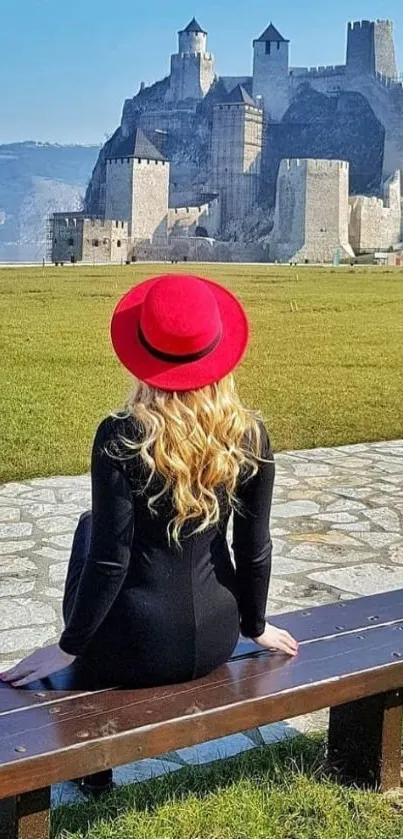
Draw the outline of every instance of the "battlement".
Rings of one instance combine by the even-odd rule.
[[[360,20],[362,21],[358,21],[350,22],[348,24],[348,30],[365,30],[369,31],[370,30],[372,26],[372,22],[368,20]]]
[[[304,158],[295,158],[289,159],[290,158],[281,160],[281,165],[288,170],[303,168],[317,169],[323,171],[331,169],[348,170],[349,166],[348,161],[322,159]]]
[[[315,66],[304,68],[290,68],[290,76],[301,77],[299,76],[318,77],[324,77],[345,75],[345,65],[321,65],[319,66]]]
[[[150,158],[134,156],[132,155],[127,157],[118,157],[108,158],[106,161],[107,166],[115,164],[115,165],[119,164],[121,165],[123,164],[130,165],[132,161],[137,162],[138,165],[146,164],[150,165],[151,163],[158,166],[159,165],[165,166],[169,162],[165,160],[155,160]]]
[[[76,227],[80,224],[84,224],[91,227],[102,228],[109,230],[113,228],[117,229],[126,230],[128,225],[126,221],[111,219],[106,219],[98,217],[86,215],[82,212],[68,212],[64,213],[60,212],[52,213],[52,223],[59,228],[67,228]]]
[[[211,53],[189,52],[181,52],[176,56],[183,60],[187,60],[202,57],[204,60],[213,61],[214,57]]]
[[[360,21],[348,22],[348,30],[369,30],[375,25],[381,25],[393,31],[393,21],[389,19],[376,19],[376,21],[362,20]]]
[[[379,72],[375,72],[375,77],[380,84],[385,87],[388,88],[400,89],[403,90],[403,80],[402,76],[398,76],[395,78],[391,78]]]

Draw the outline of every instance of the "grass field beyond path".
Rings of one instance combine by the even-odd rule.
[[[330,269],[235,265],[219,265],[175,266],[175,271],[200,273],[223,283],[239,295],[247,309],[252,325],[252,338],[248,355],[236,375],[243,401],[262,410],[276,450],[336,445],[402,437],[403,350],[403,270],[378,269]],[[131,380],[113,354],[109,338],[109,322],[116,301],[131,285],[156,273],[169,273],[171,265],[138,265],[90,268],[0,269],[1,344],[0,367],[2,406],[0,417],[0,481],[58,474],[73,474],[88,471],[91,444],[97,424],[110,410],[122,405]]]

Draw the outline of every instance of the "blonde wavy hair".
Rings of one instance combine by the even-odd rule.
[[[216,383],[197,390],[168,392],[153,388],[135,379],[135,384],[126,401],[124,415],[140,422],[142,429],[141,441],[137,442],[124,436],[119,437],[129,456],[140,455],[149,475],[144,492],[157,472],[163,479],[164,485],[162,490],[148,499],[148,507],[153,514],[156,502],[165,494],[171,492],[176,516],[169,522],[167,530],[169,543],[173,539],[177,544],[185,522],[202,518],[201,523],[191,532],[198,533],[217,523],[220,518],[220,508],[214,489],[224,485],[229,505],[240,510],[241,505],[235,494],[238,481],[246,480],[257,473],[259,461],[265,460],[261,456],[261,413],[244,407],[237,392],[234,376],[230,374]],[[122,412],[113,412],[112,416],[122,419]]]

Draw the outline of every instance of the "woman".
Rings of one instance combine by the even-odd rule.
[[[275,468],[267,432],[258,414],[245,408],[237,395],[232,372],[244,356],[248,341],[248,321],[241,303],[230,291],[212,281],[190,276],[170,275],[150,279],[132,288],[117,304],[111,322],[111,341],[118,357],[136,380],[125,412],[108,416],[97,429],[92,451],[92,511],[81,516],[74,538],[63,600],[65,627],[58,644],[38,650],[0,677],[17,688],[71,665],[78,657],[96,672],[100,684],[143,687],[191,680],[205,675],[229,660],[241,632],[262,647],[296,656],[299,645],[289,634],[264,621],[271,563],[269,520]],[[233,531],[234,568],[225,537],[231,510],[234,514]]]

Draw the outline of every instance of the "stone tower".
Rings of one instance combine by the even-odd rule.
[[[279,122],[288,108],[290,103],[289,64],[289,41],[285,39],[271,23],[258,39],[253,41],[254,56],[253,69],[253,95],[256,100],[257,95],[263,97],[264,116],[265,122]]]
[[[232,218],[241,219],[252,210],[257,200],[259,190],[262,152],[262,139],[263,117],[262,112],[242,86],[238,85],[228,96],[225,101],[214,106],[213,115],[211,164],[211,189],[220,194],[222,206],[222,222],[224,227]]]
[[[154,242],[166,241],[167,235],[169,180],[170,164],[141,130],[137,128],[133,136],[123,140],[115,153],[106,162],[106,196],[105,219],[120,219],[128,223],[128,233],[131,241],[146,240]]]
[[[287,261],[294,259],[298,261],[321,262],[332,262],[337,252],[342,256],[354,256],[349,240],[348,222],[349,218],[349,162],[334,160],[297,159],[281,160],[278,176],[274,224],[270,239],[270,260]]]
[[[200,101],[207,94],[215,79],[214,58],[207,50],[207,34],[194,18],[186,28],[178,33],[179,37],[178,54],[171,55],[171,66],[170,85],[167,96],[167,101],[178,103],[187,100]]]
[[[393,22],[386,20],[369,21],[364,20],[348,24],[347,45],[347,72],[351,75],[373,75],[377,73],[391,79],[396,79],[398,75],[393,36]]]

